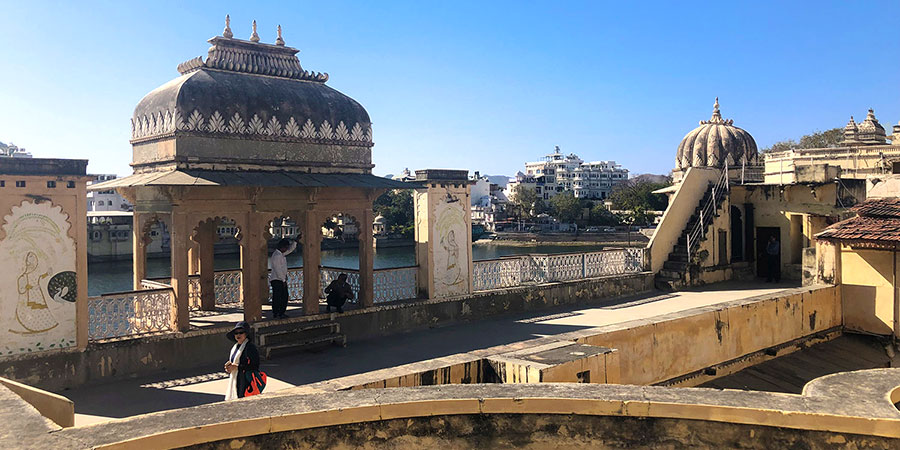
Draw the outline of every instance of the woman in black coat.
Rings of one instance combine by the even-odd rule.
[[[256,346],[250,341],[249,336],[250,326],[245,322],[241,321],[236,324],[235,328],[227,334],[228,339],[235,343],[229,354],[229,359],[225,364],[225,370],[229,375],[229,386],[225,399],[243,398],[251,387],[252,374],[259,373],[260,358]]]

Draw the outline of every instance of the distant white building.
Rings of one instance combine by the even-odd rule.
[[[628,170],[612,161],[603,161],[585,162],[574,154],[565,155],[561,153],[560,149],[557,145],[554,152],[545,156],[542,161],[525,163],[525,172],[519,172],[514,179],[510,180],[507,192],[512,193],[516,186],[521,185],[534,190],[540,199],[548,200],[560,192],[572,191],[575,197],[600,200],[608,198],[615,186],[628,180]]]
[[[127,211],[133,211],[133,206],[123,197],[114,190],[109,190],[105,191],[88,191],[87,196],[87,211],[92,212]],[[116,179],[118,175],[110,174],[92,174],[93,180],[88,182],[88,186],[105,181]]]
[[[470,199],[471,199],[471,217],[473,225],[482,225],[486,231],[495,231],[495,226],[496,222],[501,221],[507,217],[505,213],[508,200],[502,188],[497,183],[491,183],[490,179],[486,176],[482,177],[478,171],[476,171],[472,180]]]
[[[28,152],[23,148],[18,147],[12,143],[6,144],[0,143],[0,157],[27,158],[32,158],[32,154]]]

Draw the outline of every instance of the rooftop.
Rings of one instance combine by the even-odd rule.
[[[864,242],[896,245],[900,243],[900,198],[885,198],[883,199],[870,199],[852,209],[858,216],[834,224],[815,236],[820,239]]]

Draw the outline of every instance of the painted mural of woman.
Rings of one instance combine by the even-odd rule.
[[[32,334],[44,332],[55,328],[58,324],[47,304],[41,285],[43,279],[48,277],[50,273],[36,274],[39,264],[38,256],[30,251],[25,255],[23,271],[17,280],[19,298],[16,308],[16,320],[26,331],[9,330],[21,334]]]
[[[459,283],[462,280],[460,276],[461,272],[461,268],[459,265],[459,246],[456,241],[454,230],[450,230],[447,234],[441,238],[440,243],[447,253],[445,278],[444,282],[451,285]]]

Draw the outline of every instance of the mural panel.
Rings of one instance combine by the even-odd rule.
[[[7,355],[57,349],[75,345],[76,333],[75,319],[76,277],[75,273],[76,261],[75,242],[68,234],[70,225],[60,206],[55,206],[48,202],[34,203],[26,201],[19,206],[13,207],[10,215],[4,217],[5,238],[0,243],[0,259],[5,268],[0,275],[0,354]]]
[[[469,277],[468,266],[468,253],[471,249],[467,242],[467,237],[465,209],[459,198],[450,195],[440,199],[435,208],[433,235],[429,237],[434,238],[434,258],[435,296],[446,296],[467,294],[468,290]]]

